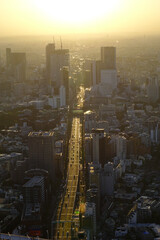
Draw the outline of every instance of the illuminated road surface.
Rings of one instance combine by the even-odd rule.
[[[80,152],[79,152],[81,137],[81,133],[80,129],[81,129],[80,123],[80,119],[75,117],[73,120],[72,124],[71,137],[69,143],[69,161],[67,177],[66,182],[67,182],[66,187],[66,191],[64,196],[59,205],[57,215],[56,228],[55,235],[53,239],[63,239],[63,240],[67,239],[71,239],[71,235],[72,235],[71,231],[72,225],[72,216],[74,211],[76,196],[77,189],[79,176],[79,164]]]

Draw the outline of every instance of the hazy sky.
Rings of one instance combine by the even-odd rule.
[[[144,34],[147,33],[160,33],[160,0],[57,0],[0,0],[0,36],[20,35],[47,34],[85,33],[111,33],[109,32],[120,33],[135,32]]]

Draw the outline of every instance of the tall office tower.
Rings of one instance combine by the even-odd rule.
[[[112,92],[117,86],[117,78],[116,61],[116,48],[114,47],[102,47],[101,50],[101,62],[100,79],[101,79],[100,81],[104,87],[104,85],[106,85],[108,89]]]
[[[90,88],[92,86],[91,75],[91,71],[89,70],[83,70],[83,79],[84,87],[86,88]]]
[[[29,156],[28,169],[38,168],[41,169],[47,170],[49,173],[50,179],[51,177],[53,181],[55,178],[56,167],[55,158],[54,142],[55,142],[54,136],[54,132],[30,132],[28,136],[29,152]]]
[[[46,47],[46,72],[47,82],[50,83],[50,71],[51,67],[50,62],[51,64],[50,58],[53,53],[54,55],[55,49],[55,44],[53,43],[49,43]]]
[[[26,54],[24,53],[11,52],[11,50],[10,48],[6,48],[6,65],[8,73],[14,77],[16,83],[17,82],[21,83],[25,82],[26,78]]]
[[[96,123],[97,125],[96,118],[96,113],[92,111],[88,110],[90,111],[86,111],[84,114],[85,128],[85,133],[90,133],[94,127],[95,129],[96,127]]]
[[[61,69],[66,66],[67,67],[69,67],[69,50],[67,49],[57,49],[59,50],[55,50],[55,51],[50,57],[50,75],[51,85],[54,87],[58,88],[60,87],[62,83],[61,82]]]
[[[156,144],[160,143],[160,122],[158,117],[156,116],[151,116],[147,121],[148,133],[150,137],[150,141],[153,143],[157,143]]]
[[[69,50],[67,49],[55,49],[55,44],[48,44],[46,47],[46,67],[47,77],[49,84],[55,88],[55,89],[60,87],[62,83],[61,82],[61,69],[66,66],[67,67],[69,67]]]
[[[146,140],[148,143],[149,139],[149,135],[147,136],[148,135],[144,133],[141,135],[142,137],[142,142],[141,144],[141,140],[140,135],[136,134],[138,135],[135,134],[131,136],[127,139],[127,158],[130,158],[130,156],[135,156],[133,155],[138,156],[140,153],[140,148],[142,148],[143,142],[143,135],[146,143]],[[149,150],[149,145],[148,148]]]
[[[91,74],[92,84],[94,88],[94,92],[98,92],[96,93],[105,98],[107,94],[108,95],[112,94],[113,90],[117,88],[117,82],[118,82],[116,66],[116,48],[114,47],[101,47],[101,60],[95,61],[94,60],[91,66]]]
[[[41,236],[42,234],[43,219],[43,215],[45,211],[46,202],[47,196],[47,190],[45,184],[45,177],[43,176],[33,176],[30,180],[26,182],[23,186],[24,206],[22,218],[22,223],[26,232],[31,236]]]
[[[89,169],[89,188],[86,195],[87,199],[86,200],[90,202],[94,202],[96,205],[96,213],[97,217],[99,217],[100,209],[100,182],[101,170],[101,166],[100,164],[96,164],[92,163],[88,165]]]
[[[96,84],[99,84],[101,81],[101,61],[99,60],[97,61],[96,62]]]
[[[103,66],[104,69],[116,69],[116,48],[114,47],[101,47],[101,59]]]
[[[32,203],[44,203],[46,201],[45,184],[45,178],[42,176],[35,176],[33,177],[23,185],[24,193],[24,200],[25,204]]]
[[[91,82],[93,86],[94,86],[100,83],[100,79],[101,65],[102,62],[99,60],[95,61],[93,61],[91,65]]]
[[[69,103],[69,68],[67,67],[62,67],[61,72],[61,76],[62,80],[61,78],[61,83],[65,88],[66,100],[65,98],[66,104],[67,106]]]
[[[96,76],[96,61],[93,61],[91,64],[91,81],[93,86],[95,86],[97,84],[96,79],[97,81]]]
[[[116,142],[116,156],[120,159],[124,159],[126,158],[127,148],[127,141],[125,137],[123,136],[118,136],[120,135],[116,136],[115,140]]]
[[[112,196],[114,191],[114,174],[113,163],[109,162],[108,163],[104,165],[104,170],[102,171],[101,178],[101,190],[102,196],[109,195],[107,196]]]
[[[59,90],[60,98],[60,107],[62,107],[66,106],[66,91],[64,86],[62,85],[61,85]]]
[[[147,92],[147,93],[149,100],[154,103],[155,102],[159,99],[159,84],[158,77],[156,76],[151,77],[148,81]]]
[[[87,233],[88,234],[90,239],[95,239],[96,233],[96,204],[92,202],[86,202],[85,204],[85,208],[81,203],[80,212],[80,225],[81,229],[84,229]],[[87,239],[87,237],[82,238],[82,236],[81,238],[82,232],[81,235],[79,234],[80,237],[77,239]]]
[[[85,134],[85,159],[86,163],[91,163],[93,158],[93,153],[92,144],[93,146],[92,142],[92,138],[91,134],[87,134],[86,136]]]
[[[106,156],[105,151],[106,153],[105,149],[106,143],[106,132],[105,134],[104,129],[92,129],[93,152],[93,162],[94,164],[98,164],[101,163],[103,167],[104,163],[105,165]]]

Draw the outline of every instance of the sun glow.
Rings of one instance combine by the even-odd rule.
[[[0,36],[33,35],[49,34],[60,35],[67,34],[72,35],[77,34],[82,34],[89,35],[87,34],[116,33],[130,33],[130,32],[143,34],[160,34],[160,29],[159,25],[160,19],[159,11],[160,7],[160,0],[86,0],[4,0],[0,0],[0,7],[1,27]]]
[[[49,20],[52,21],[62,24],[67,24],[75,26],[76,25],[88,24],[89,23],[98,21],[114,13],[120,6],[120,0],[96,0],[98,1],[90,0],[79,0],[81,1],[75,0],[31,0],[32,4],[39,12],[42,15]]]

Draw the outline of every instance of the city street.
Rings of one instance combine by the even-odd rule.
[[[52,224],[56,224],[56,229],[54,239],[71,239],[72,231],[72,216],[74,211],[76,196],[77,189],[79,177],[79,149],[81,136],[80,131],[81,128],[80,123],[80,119],[75,117],[73,120],[72,124],[71,137],[69,143],[69,160],[67,177],[66,182],[66,187],[64,196],[59,205],[57,213],[57,221]]]

